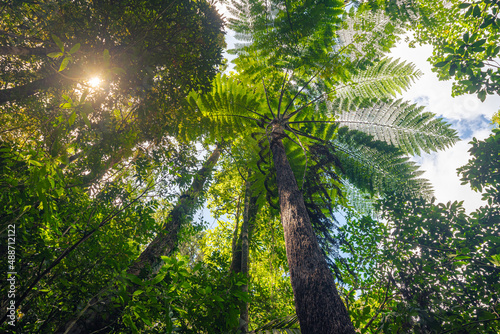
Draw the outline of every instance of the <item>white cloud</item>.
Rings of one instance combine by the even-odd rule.
[[[487,137],[491,131],[490,119],[500,106],[500,96],[487,96],[487,100],[483,103],[474,95],[466,95],[453,98],[451,94],[452,81],[439,81],[435,73],[431,72],[431,66],[426,60],[432,55],[432,48],[428,46],[417,46],[417,48],[409,48],[407,44],[402,41],[389,56],[414,63],[419,70],[423,72],[422,77],[406,92],[401,95],[405,99],[426,106],[426,109],[449,121],[463,139],[450,149],[413,158],[422,166],[422,169],[426,171],[423,176],[429,179],[434,187],[436,197],[439,202],[458,201],[464,201],[464,206],[469,213],[484,204],[481,200],[481,194],[472,191],[468,185],[462,185],[456,171],[458,167],[465,165],[470,158],[468,151],[470,147],[468,143],[472,137],[483,139]]]
[[[434,187],[434,195],[438,202],[446,203],[449,201],[464,201],[464,206],[467,211],[471,212],[485,203],[481,201],[481,194],[475,192],[470,189],[469,185],[462,185],[456,170],[457,168],[466,164],[471,157],[467,151],[470,147],[467,141],[460,141],[453,147],[445,151],[429,154],[414,158],[421,166],[422,169],[426,171],[423,176],[429,179],[432,183]]]
[[[498,109],[500,105],[500,97],[497,95],[487,97],[486,101],[482,103],[475,95],[466,95],[455,97],[451,97],[452,85],[452,81],[439,81],[435,73],[431,72],[431,65],[426,61],[432,54],[432,47],[427,45],[410,48],[406,42],[400,42],[396,48],[391,52],[390,56],[394,58],[399,58],[408,62],[412,62],[423,74],[412,86],[409,90],[402,95],[406,99],[413,101],[420,101],[425,100],[425,104],[431,112],[449,119],[473,119],[482,115],[489,119]]]

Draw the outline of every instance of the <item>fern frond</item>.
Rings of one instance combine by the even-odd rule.
[[[344,22],[344,28],[336,33],[339,40],[339,46],[343,48],[343,53],[348,54],[351,60],[360,63],[376,61],[384,55],[396,43],[397,35],[404,34],[404,29],[381,10],[374,11],[368,10],[359,10],[349,12],[346,16]]]
[[[422,151],[426,153],[444,149],[453,145],[459,138],[456,131],[447,123],[432,113],[424,111],[424,107],[410,104],[399,99],[395,101],[385,100],[374,101],[370,100],[347,101],[337,100],[332,102],[329,106],[334,114],[339,126],[345,126],[352,130],[362,131],[373,136],[375,140],[379,140],[398,147],[405,153],[411,155],[420,155]]]
[[[379,193],[379,194],[395,192],[407,193],[413,195],[418,194],[424,196],[430,197],[432,189],[428,180],[419,178],[423,171],[418,171],[418,166],[395,147],[387,144],[385,142],[374,140],[373,137],[362,132],[341,127],[333,143],[343,172],[345,176],[350,182],[361,190],[374,194]]]
[[[353,208],[355,212],[363,216],[370,216],[375,219],[376,210],[374,206],[376,199],[368,193],[362,191],[347,180],[343,180],[345,196],[348,203]]]
[[[219,75],[214,79],[211,91],[205,94],[200,94],[192,91],[186,99],[192,111],[200,114],[201,121],[205,122],[206,127],[215,138],[239,136],[264,121],[265,117],[259,113],[262,98],[257,94],[250,91],[236,80],[223,75]]]
[[[336,96],[343,99],[370,98],[383,98],[394,97],[397,93],[401,93],[409,87],[413,81],[421,75],[420,71],[416,70],[414,65],[399,61],[399,59],[393,60],[389,58],[384,58],[372,66],[352,76],[349,83],[345,85],[336,87]]]

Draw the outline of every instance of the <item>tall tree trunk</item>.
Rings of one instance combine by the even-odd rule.
[[[285,135],[283,129],[278,125],[274,125],[271,136],[271,149],[276,173],[280,204],[281,220],[284,231],[286,250],[290,273],[291,282],[294,294],[296,311],[303,334],[355,334],[354,328],[347,311],[337,291],[333,276],[321,252],[306,209],[301,191],[300,191],[286,155],[285,149],[281,140]]]
[[[162,263],[161,258],[162,255],[170,255],[177,245],[179,230],[188,217],[193,213],[196,202],[203,190],[204,184],[218,160],[221,152],[221,148],[219,144],[211,155],[194,177],[194,179],[189,189],[180,196],[178,202],[169,214],[163,227],[156,237],[140,255],[128,268],[127,273],[135,275],[143,278],[149,278],[158,273]],[[55,333],[62,333],[81,334],[97,332],[105,333],[112,329],[108,326],[118,320],[121,315],[123,309],[119,307],[115,309],[112,305],[112,297],[110,293],[104,297],[96,296],[87,305],[85,309],[75,318],[70,320]],[[138,287],[132,286],[129,292],[132,293]]]
[[[236,243],[236,247],[233,251],[233,256],[231,266],[231,271],[234,273],[242,273],[249,279],[249,242],[254,228],[254,224],[258,208],[257,203],[258,195],[253,194],[252,189],[252,183],[250,182],[251,172],[249,169],[247,176],[247,180],[245,182],[245,195],[244,204],[243,221],[238,239]],[[244,301],[240,301],[240,319],[238,329],[239,330],[244,333],[248,332],[249,315],[248,312],[248,303]],[[248,292],[248,285],[246,284],[241,286],[241,290],[246,293]]]
[[[71,80],[64,77],[59,73],[55,73],[48,76],[42,79],[39,79],[23,85],[5,89],[0,90],[0,105],[7,102],[11,102],[24,99],[33,95],[39,91],[46,90],[53,87],[59,87],[65,84],[71,83]]]
[[[20,46],[22,47],[12,46],[0,46],[0,55],[13,55],[30,56],[32,55],[45,56],[50,53],[60,51],[60,49],[56,47],[52,47],[48,48],[44,47],[26,47]]]

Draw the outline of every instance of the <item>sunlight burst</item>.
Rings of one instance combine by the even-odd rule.
[[[89,85],[94,88],[98,87],[102,81],[99,77],[95,76],[97,77],[93,77],[88,80],[88,85]]]

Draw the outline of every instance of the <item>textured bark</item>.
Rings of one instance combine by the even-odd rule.
[[[178,233],[182,225],[193,212],[196,202],[203,190],[204,184],[218,160],[220,156],[220,147],[218,146],[195,176],[190,188],[180,196],[179,201],[169,214],[163,228],[156,237],[132,264],[128,268],[127,273],[135,275],[143,278],[149,278],[158,273],[161,266],[161,255],[170,255],[177,246],[178,237]],[[85,309],[76,318],[71,320],[55,333],[85,334],[94,332],[105,333],[112,329],[108,326],[118,320],[122,312],[122,308],[117,308],[112,306],[111,296],[104,297],[96,296],[90,301]],[[132,286],[129,292],[132,294],[136,287]]]
[[[70,83],[72,80],[65,78],[58,73],[57,73],[42,79],[36,80],[27,84],[6,89],[0,90],[0,105],[10,101],[11,102],[23,99],[33,95],[39,91],[43,90],[47,90],[49,88],[62,86],[65,83]]]
[[[284,231],[286,250],[295,302],[295,306],[301,329],[302,334],[351,334],[355,332],[346,308],[337,292],[333,276],[320,249],[306,210],[302,194],[299,189],[281,140],[284,136],[284,131],[276,124],[272,133],[271,148],[276,174],[280,203],[281,219]]]
[[[59,48],[52,47],[54,48],[36,47],[33,48],[27,47],[5,46],[0,46],[0,55],[17,55],[26,56],[35,55],[44,56],[52,52],[55,52],[60,51]]]

